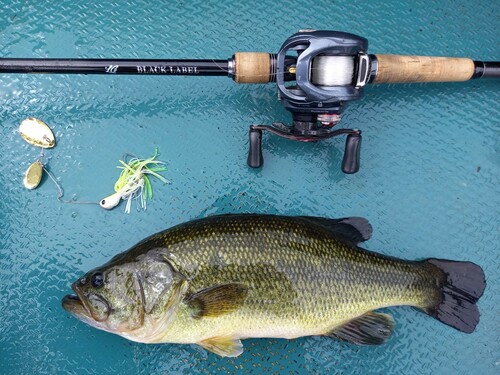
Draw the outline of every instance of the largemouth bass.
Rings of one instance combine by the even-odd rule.
[[[90,271],[71,285],[77,295],[67,295],[62,302],[63,307],[79,319],[97,328],[143,343],[195,343],[222,356],[238,356],[244,350],[240,339],[262,337],[294,339],[301,336],[322,335],[364,345],[382,344],[390,337],[394,326],[392,316],[373,311],[380,308],[399,305],[411,305],[457,330],[468,333],[474,330],[480,318],[476,303],[485,289],[485,277],[481,268],[473,263],[434,259],[419,261],[406,261],[364,250],[357,245],[371,237],[372,228],[365,218],[330,219],[313,217],[292,217],[244,214],[215,216],[182,224],[147,238],[129,250],[117,255],[107,263]]]

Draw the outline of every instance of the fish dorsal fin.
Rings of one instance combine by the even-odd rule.
[[[219,355],[223,357],[236,357],[243,353],[243,346],[241,340],[228,337],[219,336],[210,338],[197,343],[199,345],[207,350]]]
[[[306,220],[315,225],[320,226],[326,229],[337,237],[345,241],[355,245],[361,242],[363,242],[371,238],[372,232],[373,230],[371,225],[367,219],[359,217],[352,217],[337,219],[333,219],[318,217],[301,216],[300,218]]]
[[[248,288],[242,284],[236,283],[229,283],[205,289],[193,294],[186,299],[186,302],[192,310],[192,314],[194,318],[211,317],[215,317],[232,312],[239,308],[243,304],[248,292]]]
[[[373,312],[369,312],[355,319],[350,321],[344,325],[335,329],[326,335],[352,343],[360,345],[379,345],[385,343],[392,333],[394,326],[394,322],[391,316],[386,314]]]

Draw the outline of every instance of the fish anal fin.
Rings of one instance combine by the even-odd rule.
[[[392,316],[386,314],[373,312],[369,312],[357,318],[356,318],[326,334],[328,336],[359,345],[380,345],[386,342],[393,332],[394,324]]]
[[[337,219],[332,219],[317,217],[301,216],[300,219],[306,220],[315,225],[323,227],[337,237],[355,245],[370,239],[373,231],[371,224],[369,223],[367,219],[359,217],[352,217]]]
[[[238,309],[244,302],[248,292],[248,288],[242,284],[236,283],[229,283],[205,289],[193,294],[187,298],[186,302],[192,310],[192,314],[194,318],[211,317],[216,317],[230,313]]]
[[[243,346],[240,339],[235,339],[231,337],[220,336],[210,338],[197,343],[199,345],[205,349],[209,351],[219,355],[223,357],[236,357],[243,353]]]

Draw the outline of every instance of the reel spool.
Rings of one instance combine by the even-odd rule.
[[[320,55],[315,57],[312,62],[311,71],[311,82],[316,85],[325,87],[349,85],[352,83],[354,74],[354,60],[353,56]]]
[[[356,173],[359,169],[360,160],[361,131],[353,129],[340,129],[335,131],[330,129],[339,122],[346,102],[359,99],[363,94],[363,86],[367,83],[370,76],[370,61],[367,54],[368,42],[365,38],[343,32],[303,30],[293,35],[285,41],[277,55],[271,57],[271,64],[275,66],[279,98],[286,109],[292,113],[293,119],[291,127],[281,123],[274,123],[270,126],[264,125],[250,125],[250,144],[247,162],[250,167],[257,168],[263,165],[261,146],[262,130],[285,138],[305,142],[312,142],[341,135],[348,134],[341,169],[346,173]],[[289,81],[292,74],[295,81]],[[290,56],[293,52],[298,56]]]

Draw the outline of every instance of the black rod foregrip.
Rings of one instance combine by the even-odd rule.
[[[471,79],[484,78],[500,78],[500,62],[494,61],[474,61],[474,73]]]
[[[164,75],[190,75],[213,76],[228,76],[228,60],[189,60],[135,59],[53,59],[7,58],[2,58],[0,61],[0,73],[49,73],[72,74],[111,74]]]

